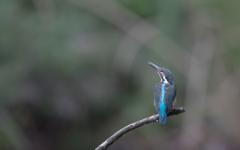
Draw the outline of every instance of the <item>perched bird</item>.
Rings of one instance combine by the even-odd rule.
[[[159,114],[159,123],[162,124],[166,124],[168,111],[169,112],[170,112],[176,102],[176,85],[173,81],[173,77],[171,72],[167,69],[158,67],[158,66],[150,62],[148,64],[156,70],[160,77],[160,82],[156,84],[155,88],[154,89],[154,105],[156,110]]]

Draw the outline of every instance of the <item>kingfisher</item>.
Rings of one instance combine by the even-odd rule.
[[[155,69],[160,77],[160,82],[156,84],[156,85],[154,88],[154,105],[156,110],[159,114],[159,123],[162,124],[166,124],[167,118],[167,114],[171,111],[173,107],[176,102],[176,85],[173,81],[173,77],[171,72],[167,69],[158,67],[158,66],[150,62],[148,62],[149,65],[154,69]]]

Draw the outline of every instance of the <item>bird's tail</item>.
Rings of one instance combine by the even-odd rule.
[[[162,124],[166,124],[167,118],[167,114],[168,113],[159,111],[159,123]]]

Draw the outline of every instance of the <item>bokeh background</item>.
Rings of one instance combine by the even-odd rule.
[[[148,64],[148,60],[161,67],[168,68],[173,74],[174,80],[177,85],[177,102],[176,107],[184,107],[186,112],[177,116],[169,117],[166,125],[151,123],[126,134],[112,145],[108,150],[121,150],[125,149],[140,150],[175,149],[190,150],[235,150],[240,149],[240,111],[239,107],[240,71],[240,0],[234,0],[150,0],[41,0],[0,0],[0,7],[0,150],[87,150],[94,149],[115,132],[126,125],[156,113],[153,104],[153,89],[156,83],[160,81],[158,74]]]

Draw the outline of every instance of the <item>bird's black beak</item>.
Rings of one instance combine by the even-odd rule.
[[[148,62],[149,65],[158,72],[162,71],[161,70],[161,68],[154,64],[150,62]]]
[[[161,81],[163,81],[164,80],[161,72],[162,69],[156,65],[150,62],[147,63],[152,67],[152,68],[156,70],[160,77]]]

